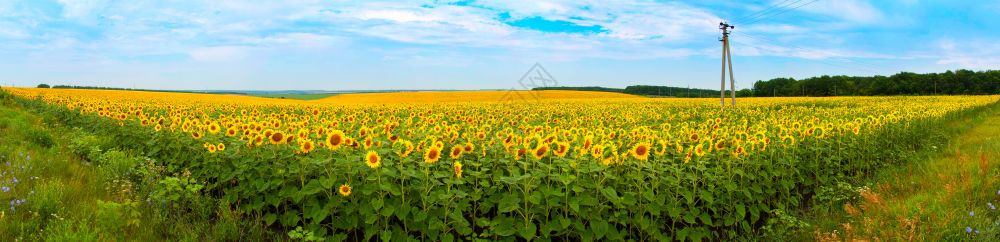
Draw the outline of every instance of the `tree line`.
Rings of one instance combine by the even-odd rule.
[[[793,78],[776,78],[766,81],[758,81],[753,85],[753,89],[746,91],[742,90],[737,96],[756,96],[760,97],[783,96],[871,96],[894,95],[979,95],[1000,94],[1000,70],[984,71],[959,70],[942,73],[934,73],[920,74],[909,72],[903,72],[889,76],[870,76],[866,77],[846,76],[820,76],[797,80]]]
[[[791,78],[776,78],[765,81],[758,81],[754,83],[753,88],[738,90],[737,97],[761,97],[818,96],[875,96],[898,95],[985,95],[1000,94],[1000,70],[978,71],[960,69],[954,71],[950,70],[942,73],[933,73],[921,74],[909,72],[902,72],[889,76],[832,76],[826,75],[798,80]],[[594,86],[584,87],[538,87],[531,90],[566,90],[614,92],[647,96],[692,97],[719,97],[719,90],[702,89],[647,85],[632,85],[623,89]],[[728,89],[725,97],[730,96]]]
[[[676,97],[716,97],[720,94],[718,90],[675,87],[665,86],[643,85],[632,85],[625,88],[611,88],[595,86],[583,87],[570,87],[566,86],[552,87],[536,87],[531,90],[563,90],[586,91],[594,91],[613,92],[630,94],[634,95],[651,96]]]

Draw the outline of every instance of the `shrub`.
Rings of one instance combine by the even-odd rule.
[[[44,148],[48,148],[53,146],[54,142],[51,136],[47,131],[40,129],[31,127],[25,130],[24,133],[27,139],[33,143],[40,146]]]

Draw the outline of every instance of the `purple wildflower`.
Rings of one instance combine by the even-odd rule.
[[[1,188],[0,189],[1,190],[5,193],[10,191],[10,188],[5,186],[4,186]]]
[[[973,229],[971,227],[967,227],[966,230],[967,233],[971,233]]]

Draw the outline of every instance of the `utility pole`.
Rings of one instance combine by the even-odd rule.
[[[723,108],[725,105],[725,97],[726,85],[725,87],[727,61],[729,70],[732,106],[735,106],[735,82],[733,73],[731,53],[729,45],[729,41],[728,37],[731,29],[735,29],[735,26],[730,25],[726,22],[720,22],[719,27],[722,32],[722,37],[720,40],[722,43],[722,65],[720,89],[720,104]]]

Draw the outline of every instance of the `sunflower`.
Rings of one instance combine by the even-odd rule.
[[[424,155],[424,159],[425,163],[431,164],[435,163],[439,160],[441,155],[441,149],[435,146],[433,146],[428,148]]]
[[[414,149],[414,147],[411,141],[406,140],[402,140],[396,143],[398,149],[396,153],[402,157],[407,157]]]
[[[527,151],[527,149],[525,148],[518,148],[520,149],[516,150],[514,160],[519,160],[526,155]]]
[[[639,143],[634,146],[630,152],[632,154],[633,158],[635,158],[642,161],[646,161],[648,158],[650,151],[650,144],[646,143]]]
[[[737,157],[745,154],[746,150],[745,149],[742,145],[737,145],[737,147],[732,151],[733,156],[737,156]]]
[[[595,145],[595,146],[591,148],[591,153],[590,153],[593,158],[602,158],[603,156],[604,150],[604,146],[602,145]]]
[[[698,133],[694,132],[693,131],[689,137],[689,140],[692,142],[697,142],[699,140],[699,136]]]
[[[235,136],[237,133],[237,129],[235,128],[229,128],[228,130],[227,128],[226,136],[231,137]]]
[[[546,144],[539,144],[539,146],[534,149],[532,153],[532,155],[535,159],[539,160],[545,157],[549,151],[549,146]]]
[[[217,150],[216,146],[211,144],[208,144],[206,147],[209,152],[211,153],[215,153]]]
[[[360,135],[358,136],[364,137],[368,135],[369,133],[369,129],[367,127],[364,127],[360,128],[358,134]]]
[[[790,135],[787,135],[782,137],[782,143],[786,146],[793,145],[796,143],[796,139],[794,137]]]
[[[463,147],[459,146],[455,146],[451,149],[450,153],[450,157],[453,159],[457,159],[461,157],[463,153]]]
[[[349,185],[345,184],[344,184],[339,187],[338,192],[341,196],[346,197],[350,195],[352,191],[352,189]]]
[[[161,131],[162,127],[162,125],[158,124],[154,127],[154,130],[158,132]]]
[[[719,141],[715,142],[714,147],[717,150],[721,150],[725,148],[725,141],[720,139]]]
[[[696,155],[700,157],[705,155],[705,150],[704,152],[703,144],[698,144],[698,145],[694,147],[694,151]]]
[[[364,148],[367,149],[371,148],[374,144],[374,143],[371,137],[370,136],[365,138],[363,145]]]
[[[584,138],[583,149],[590,149],[591,146],[593,142],[593,136],[591,135],[589,135]]]
[[[602,164],[606,166],[609,166],[615,162],[614,157],[615,156],[610,156],[601,160]]]
[[[668,145],[669,144],[665,141],[658,141],[657,144],[659,145],[659,149],[656,150],[655,154],[659,156],[665,155],[669,148]]]
[[[459,161],[455,161],[454,165],[453,166],[454,172],[456,176],[456,177],[461,178],[462,176],[462,165]]]
[[[261,145],[264,141],[265,137],[261,135],[256,135],[255,137],[254,135],[253,144],[256,145]]]
[[[693,153],[693,147],[687,150],[684,160],[684,163],[687,163],[691,161]]]
[[[570,150],[569,142],[556,142],[557,148],[553,153],[557,156],[560,157],[564,157]]]
[[[305,141],[300,143],[300,151],[304,154],[310,153],[315,147],[313,141],[309,140],[307,140]]]
[[[192,132],[191,134],[192,138],[194,138],[196,140],[200,139],[204,136],[199,132]]]
[[[213,123],[209,125],[208,129],[210,133],[214,134],[218,133],[221,129],[219,125],[217,123]]]
[[[215,146],[217,147],[218,151],[224,151],[226,148],[225,144],[221,143],[219,143],[219,144]]]
[[[275,131],[269,136],[269,140],[271,144],[281,144],[285,142],[285,138],[284,134],[279,131]]]
[[[366,154],[365,159],[365,164],[374,169],[379,167],[381,164],[381,159],[378,153],[374,151],[370,151]]]
[[[476,147],[471,142],[467,142],[464,147],[464,152],[466,153],[470,153],[474,151],[474,147]]]
[[[343,132],[339,130],[335,130],[331,132],[330,131],[325,141],[326,147],[332,150],[335,150],[339,148],[344,142],[345,137]]]

